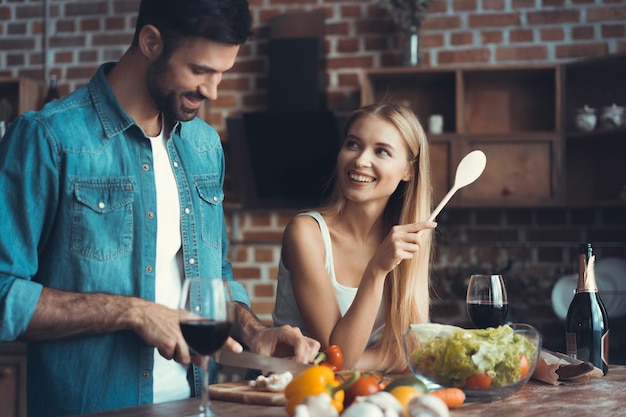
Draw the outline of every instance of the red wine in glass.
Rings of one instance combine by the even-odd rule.
[[[190,349],[193,356],[200,359],[203,372],[202,398],[198,414],[194,415],[204,417],[215,416],[211,409],[208,393],[208,387],[210,379],[209,370],[210,372],[209,360],[210,356],[223,346],[229,336],[234,318],[234,308],[228,280],[221,278],[187,278],[183,283],[179,307],[180,311],[179,322],[182,334]]]
[[[508,312],[508,303],[497,304],[491,303],[469,302],[467,304],[467,311],[469,316],[476,327],[480,328],[497,327],[505,323]]]
[[[200,355],[212,355],[223,346],[230,333],[232,326],[232,322],[226,321],[217,321],[209,319],[194,319],[192,320],[181,320],[180,325],[183,336],[191,349],[196,353]]]
[[[505,324],[508,311],[508,301],[505,287],[503,279],[501,275],[476,275],[471,275],[468,287],[466,301],[467,312],[470,319],[477,328],[497,327],[501,325]]]

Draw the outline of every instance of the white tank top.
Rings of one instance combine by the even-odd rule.
[[[281,257],[277,280],[277,292],[275,306],[272,315],[274,326],[289,325],[299,327],[305,336],[311,336],[303,321],[298,307],[296,301],[291,281],[290,273],[285,267]],[[339,283],[336,278],[334,267],[330,234],[326,223],[320,213],[311,211],[298,215],[307,215],[315,219],[319,225],[325,253],[325,268],[331,280],[337,299],[340,310],[342,316],[344,316],[354,300],[358,289],[354,287],[348,287]],[[385,322],[384,313],[384,305],[381,304],[368,343],[368,347],[378,340],[382,334]]]
[[[156,248],[155,283],[155,302],[173,309],[178,309],[183,274],[182,259],[182,247],[180,223],[180,207],[177,186],[170,162],[166,146],[167,139],[163,137],[163,127],[159,136],[150,138],[153,156],[153,165],[156,188],[157,237]],[[189,398],[190,392],[186,368],[177,362],[163,358],[155,347],[154,352],[153,383],[153,403]]]

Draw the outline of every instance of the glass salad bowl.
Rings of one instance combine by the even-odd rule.
[[[404,334],[405,352],[408,365],[413,374],[424,382],[430,390],[442,387],[459,387],[465,392],[466,401],[492,401],[505,398],[513,394],[529,380],[535,370],[541,350],[542,336],[532,325],[518,323],[483,329],[466,329],[448,325],[429,323],[412,325]]]

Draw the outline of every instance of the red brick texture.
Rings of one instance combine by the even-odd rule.
[[[428,8],[421,30],[422,66],[452,66],[477,64],[540,63],[607,54],[626,50],[626,5],[624,1],[558,0],[542,1],[540,8],[535,0],[435,0]],[[255,23],[255,38],[243,48],[234,69],[225,75],[219,98],[206,113],[206,117],[227,140],[225,121],[228,116],[250,111],[264,110],[267,106],[267,62],[268,22],[279,14],[300,11],[322,10],[326,18],[325,23],[327,62],[327,102],[331,110],[348,111],[358,106],[360,96],[358,74],[363,68],[396,65],[400,62],[398,30],[385,12],[373,2],[357,0],[254,0],[249,2]],[[115,60],[124,52],[134,32],[135,14],[140,0],[61,0],[49,4],[49,21],[44,23],[44,0],[2,2],[0,10],[0,74],[10,76],[28,75],[43,78],[43,57],[48,56],[45,68],[59,75],[61,91],[71,91],[87,82],[93,71],[102,60]],[[49,53],[44,55],[44,33],[48,34]]]

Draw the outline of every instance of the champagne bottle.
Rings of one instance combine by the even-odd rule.
[[[582,243],[579,248],[579,273],[576,293],[569,307],[566,319],[566,347],[568,355],[579,360],[591,362],[595,366],[602,370],[605,375],[608,371],[609,333],[608,316],[604,305],[598,293],[594,270],[595,256],[590,243]]]

